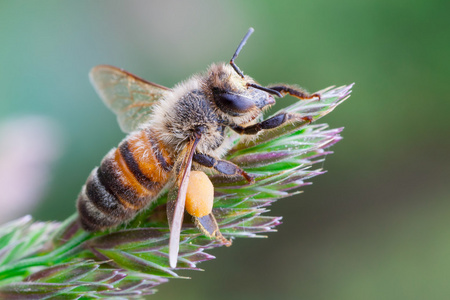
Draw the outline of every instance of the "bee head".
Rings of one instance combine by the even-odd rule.
[[[253,120],[260,114],[264,108],[273,105],[275,102],[273,95],[282,96],[278,91],[263,87],[257,84],[251,77],[244,75],[234,61],[250,36],[255,29],[250,28],[238,46],[228,65],[223,64],[211,66],[208,76],[207,83],[207,90],[212,93],[212,98],[214,103],[219,109],[223,113],[243,123]]]
[[[244,117],[248,115],[249,119],[253,119],[259,115],[263,109],[272,105],[276,102],[274,98],[265,88],[259,86],[251,77],[247,76],[242,77],[229,65],[221,64],[219,65],[212,65],[210,68],[207,81],[207,88],[210,92],[211,98],[215,105],[221,112],[234,117]]]

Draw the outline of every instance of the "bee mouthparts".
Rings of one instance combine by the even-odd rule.
[[[271,95],[269,95],[269,96],[265,101],[266,104],[264,105],[272,105],[276,103],[274,102],[276,102],[274,97]]]

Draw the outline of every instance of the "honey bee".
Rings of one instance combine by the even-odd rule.
[[[177,262],[180,234],[185,207],[186,196],[191,169],[209,168],[227,176],[241,176],[249,183],[254,182],[254,177],[233,163],[222,159],[230,147],[230,141],[226,138],[230,130],[245,135],[254,135],[263,130],[269,130],[294,120],[309,120],[307,118],[285,112],[280,113],[261,122],[262,111],[276,103],[274,96],[283,97],[288,94],[301,99],[321,98],[316,94],[310,95],[299,88],[283,84],[266,87],[261,86],[253,79],[242,72],[234,62],[253,30],[251,27],[242,40],[228,64],[223,63],[211,65],[205,73],[195,75],[171,89],[145,80],[115,67],[104,65],[94,67],[90,73],[90,79],[97,93],[104,102],[117,116],[121,129],[129,134],[117,147],[109,151],[100,163],[90,174],[77,199],[77,206],[81,228],[91,232],[100,231],[117,226],[130,220],[139,212],[143,210],[165,190],[169,189],[167,212],[170,227],[169,256],[170,266],[174,268]],[[223,237],[212,212],[208,210],[205,216],[193,216],[197,227],[208,236],[229,244],[230,242]]]

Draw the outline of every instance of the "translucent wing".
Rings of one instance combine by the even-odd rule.
[[[174,186],[170,192],[167,207],[167,213],[170,229],[169,252],[169,262],[171,267],[175,269],[179,250],[180,235],[184,212],[187,188],[188,186],[192,163],[192,160],[195,148],[199,140],[199,138],[189,142],[180,155],[181,159],[178,175],[174,184]],[[178,170],[177,165],[175,169]]]
[[[93,68],[89,74],[90,80],[96,91],[105,104],[117,115],[118,121],[121,128],[124,132],[130,132],[136,129],[143,123],[148,120],[153,105],[167,92],[171,89],[147,81],[125,71],[112,66],[104,65],[100,65]]]

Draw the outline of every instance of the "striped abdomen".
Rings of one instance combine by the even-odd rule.
[[[97,231],[116,226],[134,217],[139,211],[147,206],[159,193],[168,181],[173,163],[168,153],[153,136],[151,130],[142,130],[132,134],[119,144],[118,149],[112,149],[103,159],[100,166],[92,171],[77,200],[77,206],[82,227],[88,231]]]

